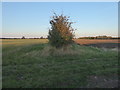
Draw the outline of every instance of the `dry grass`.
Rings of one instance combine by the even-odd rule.
[[[21,46],[34,44],[43,43],[47,43],[48,41],[48,39],[3,39],[1,43],[0,42],[0,46],[2,44],[3,47],[14,46]]]
[[[67,56],[71,55],[69,56],[76,55],[80,55],[81,51],[83,54],[82,50],[83,51],[82,49],[73,49],[73,46],[72,45],[65,48],[61,48],[55,49],[57,48],[50,46],[52,45],[47,45],[41,50],[36,50],[38,51],[35,50],[28,52],[22,55],[19,56],[24,57],[25,57],[29,56],[34,58],[35,57],[42,57],[55,56],[64,56],[69,55]],[[19,47],[18,49],[10,51],[9,50],[9,54],[10,52],[14,52],[20,49]]]
[[[51,56],[49,55],[55,56],[59,56],[72,55],[78,55],[80,52],[77,50],[72,49],[72,45],[69,46],[65,48],[61,48],[57,49],[49,45],[45,47],[41,52],[41,56]]]

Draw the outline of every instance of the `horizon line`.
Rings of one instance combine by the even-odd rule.
[[[105,36],[114,38],[116,38],[114,37],[119,38],[120,36],[112,36],[108,35],[110,36],[104,35],[98,35],[94,36],[86,36],[74,37],[75,38],[89,37],[94,37],[101,36]],[[0,37],[1,38],[22,38],[23,36],[26,38],[39,38],[43,37],[44,38],[48,38],[44,36],[36,37],[26,37],[24,35],[20,37]]]

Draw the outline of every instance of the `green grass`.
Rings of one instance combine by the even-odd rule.
[[[25,88],[54,88],[65,88],[63,87],[73,88],[86,87],[88,83],[87,81],[88,77],[92,75],[103,76],[112,76],[113,74],[117,74],[118,68],[117,69],[118,63],[118,52],[116,51],[104,51],[104,50],[92,47],[82,46],[76,45],[72,45],[71,49],[79,54],[70,54],[72,53],[59,55],[55,54],[56,55],[50,54],[48,56],[46,51],[46,55],[42,55],[42,53],[45,49],[45,48],[50,46],[46,43],[34,43],[36,44],[31,43],[33,44],[23,45],[17,45],[13,47],[8,44],[8,46],[2,48],[2,71],[3,88],[9,88],[13,87],[20,88],[20,87]]]

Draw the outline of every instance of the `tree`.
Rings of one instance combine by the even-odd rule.
[[[41,36],[40,39],[43,39],[43,36]]]
[[[21,39],[25,39],[25,37],[23,35]]]
[[[63,14],[59,15],[56,15],[56,13],[54,13],[54,17],[53,15],[52,20],[50,20],[51,28],[49,31],[49,33],[48,38],[51,45],[57,48],[66,47],[74,41],[72,40],[74,36],[74,30],[71,26],[71,24],[74,22],[70,22],[68,21],[70,17],[64,16]]]

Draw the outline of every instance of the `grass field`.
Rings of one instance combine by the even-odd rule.
[[[5,39],[1,40],[2,42],[0,44],[2,44],[2,47],[6,47],[17,46],[22,46],[34,44],[41,43],[47,43],[49,41],[46,39]]]
[[[109,50],[106,51],[100,48],[91,47],[87,46],[83,46],[75,44],[74,44],[66,51],[57,51],[52,48],[52,50],[47,42],[49,41],[45,39],[32,39],[34,40],[28,39],[24,39],[26,40],[3,40],[2,43],[3,47],[2,48],[2,82],[3,88],[9,88],[13,87],[20,88],[67,88],[65,87],[72,88],[98,88],[103,87],[108,88],[117,87],[118,85],[118,53],[117,51]]]

